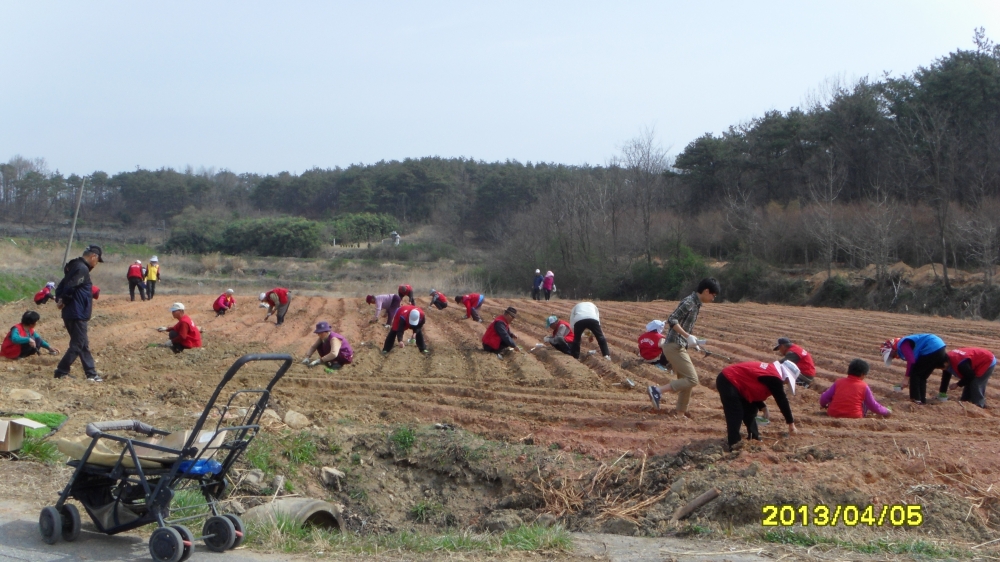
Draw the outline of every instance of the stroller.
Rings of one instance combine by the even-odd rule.
[[[149,551],[154,560],[162,562],[182,562],[192,555],[194,540],[202,540],[209,550],[220,552],[240,546],[244,537],[244,524],[236,514],[220,514],[219,501],[227,492],[229,471],[260,430],[259,421],[268,403],[273,388],[293,363],[288,354],[255,354],[241,357],[228,369],[191,431],[168,432],[135,420],[89,423],[86,428],[87,439],[57,442],[60,450],[72,458],[68,463],[75,471],[54,506],[45,507],[40,513],[39,526],[42,539],[50,545],[60,540],[73,541],[78,537],[81,525],[79,510],[68,499],[73,498],[82,504],[99,532],[112,535],[153,523],[157,526],[149,540]],[[215,407],[221,392],[243,366],[256,361],[282,361],[266,388],[236,390],[224,406]],[[210,513],[197,537],[180,522],[203,519]],[[112,431],[133,431],[151,438],[145,441],[111,434]],[[202,431],[212,412],[219,415],[214,430]],[[178,493],[183,494],[185,501],[170,505]],[[179,517],[170,517],[190,510],[198,513]]]

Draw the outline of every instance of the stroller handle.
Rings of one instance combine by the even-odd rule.
[[[92,438],[103,432],[128,430],[151,436],[158,432],[154,427],[137,420],[120,420],[118,421],[109,421],[88,423],[85,430],[87,436]]]

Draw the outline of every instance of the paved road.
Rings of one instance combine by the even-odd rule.
[[[133,534],[109,536],[94,532],[89,522],[85,522],[80,536],[77,541],[70,543],[59,542],[54,545],[43,544],[38,531],[37,509],[25,503],[0,500],[0,562],[58,562],[81,561],[120,562],[149,559],[147,537]],[[755,552],[745,552],[745,548],[717,543],[665,538],[638,538],[610,535],[576,533],[574,537],[575,549],[571,557],[589,561],[602,560],[610,562],[657,562],[674,559],[678,562],[701,562],[724,559],[733,562],[771,562],[773,558],[760,556]],[[198,545],[190,562],[206,561],[225,562],[249,561],[255,562],[304,561],[306,557],[256,554],[243,549],[226,555],[216,554]],[[413,557],[423,559],[424,555]]]

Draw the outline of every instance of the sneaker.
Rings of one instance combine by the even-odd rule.
[[[588,355],[594,355],[598,352],[595,350],[590,350],[589,352],[588,350]]]
[[[664,366],[659,364],[654,364],[654,366],[658,369],[662,371],[666,371],[668,370],[667,367]]]
[[[414,338],[410,338],[407,343],[412,344],[416,344],[416,339]]]
[[[71,378],[69,373],[61,373],[57,370],[55,370],[54,373],[54,378],[57,379],[61,379],[69,377]]]
[[[609,355],[605,355],[604,358],[605,360],[610,361],[611,361],[611,357]]]
[[[97,383],[104,382],[102,378],[98,375],[95,374],[95,375],[87,377],[87,381]]]
[[[430,354],[429,350],[424,350],[421,352],[425,355],[429,355]]]
[[[661,395],[660,391],[654,386],[650,386],[647,388],[647,392],[653,405],[656,409],[660,409],[660,405]]]
[[[389,352],[382,349],[381,354],[383,357],[387,356]]]
[[[342,366],[338,365],[335,365],[331,367],[327,367],[323,370],[327,373],[332,373],[340,370]]]
[[[503,358],[503,357],[502,353],[497,353],[497,357],[502,360]]]
[[[940,402],[947,402],[948,400],[948,394],[946,393],[939,393],[937,400]]]

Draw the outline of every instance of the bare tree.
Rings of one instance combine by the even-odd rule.
[[[807,222],[808,229],[823,249],[823,258],[827,265],[828,279],[832,276],[832,265],[839,243],[839,234],[835,218],[837,201],[843,188],[845,172],[837,160],[833,148],[826,148],[817,158],[819,170],[821,177],[809,180],[809,192],[813,203],[811,211],[814,219]]]
[[[636,137],[627,142],[622,148],[621,165],[626,174],[627,187],[633,196],[642,224],[644,252],[648,264],[652,264],[652,251],[651,228],[653,215],[659,208],[662,201],[665,184],[663,175],[669,164],[666,152],[656,143],[654,130],[648,127]]]

